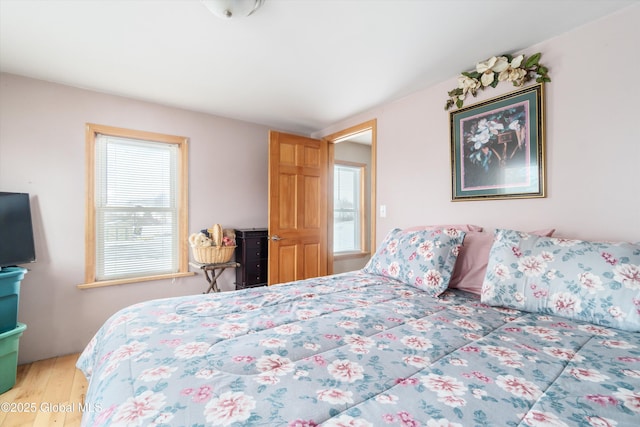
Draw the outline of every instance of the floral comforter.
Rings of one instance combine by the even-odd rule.
[[[96,334],[79,359],[78,366],[89,379],[83,426],[163,426],[400,426],[640,426],[640,334],[557,318],[483,305],[475,295],[449,290],[438,299],[392,279],[356,272],[265,288],[155,300],[131,306],[113,315]]]

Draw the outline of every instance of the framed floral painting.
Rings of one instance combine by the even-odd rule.
[[[532,86],[454,111],[450,113],[451,156],[452,166],[452,201],[516,198],[530,198],[545,197],[544,125],[543,84],[537,84]]]

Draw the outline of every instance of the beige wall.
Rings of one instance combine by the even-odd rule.
[[[638,86],[630,76],[640,68],[640,57],[635,54],[640,36],[640,6],[634,5],[620,12],[529,48],[519,51],[528,55],[542,51],[541,62],[549,67],[552,83],[546,85],[546,134],[547,198],[536,199],[451,202],[449,115],[443,108],[449,91],[457,86],[457,75],[437,85],[338,123],[313,135],[319,137],[377,117],[377,203],[387,205],[387,218],[376,218],[378,244],[390,229],[421,224],[454,223],[472,223],[487,227],[508,227],[527,230],[555,227],[558,235],[578,238],[640,241],[640,138],[637,124],[640,111]],[[512,86],[502,82],[498,88],[485,91],[476,99],[471,99],[466,105],[513,90]]]
[[[83,282],[84,273],[85,122],[95,123],[189,137],[190,187],[190,231],[196,231],[216,223],[229,227],[265,227],[267,223],[267,173],[268,127],[103,94],[1,73],[0,78],[0,190],[31,193],[37,255],[37,262],[28,266],[30,270],[22,284],[18,320],[28,325],[21,339],[19,358],[21,363],[82,350],[99,326],[118,309],[143,300],[204,292],[206,283],[202,275],[182,279],[147,282],[79,291],[75,286]],[[229,269],[220,279],[223,290],[234,289],[235,274]]]

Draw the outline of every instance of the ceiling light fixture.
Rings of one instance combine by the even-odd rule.
[[[254,13],[257,9],[261,7],[265,0],[201,0],[204,5],[215,15],[224,19],[229,19],[237,17],[245,17]]]

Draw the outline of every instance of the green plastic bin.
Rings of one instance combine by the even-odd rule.
[[[20,287],[21,282],[27,270],[20,267],[5,267],[0,270],[0,333],[12,331],[17,327],[17,321]]]
[[[26,324],[18,323],[17,327],[12,330],[0,334],[0,394],[4,393],[12,388],[16,383],[19,340],[20,337],[26,328]]]

